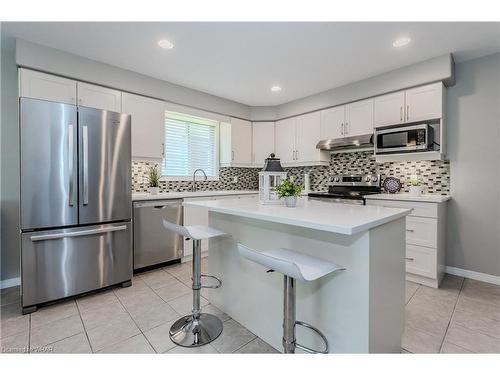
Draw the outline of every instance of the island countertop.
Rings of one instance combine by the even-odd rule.
[[[296,208],[289,208],[282,205],[260,205],[257,198],[249,198],[242,199],[228,199],[216,201],[200,201],[184,202],[183,206],[194,206],[207,208],[209,211],[266,221],[349,235],[356,234],[403,217],[412,211],[408,209],[390,208],[377,206],[369,206],[324,202],[303,199],[299,200]]]
[[[205,191],[199,190],[200,191],[193,192],[189,191],[185,192],[170,192],[154,194],[146,193],[132,193],[132,201],[160,200],[177,199],[191,198],[206,197],[221,196],[240,195],[253,195],[258,194],[258,190],[203,190]]]

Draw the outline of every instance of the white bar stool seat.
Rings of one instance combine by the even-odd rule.
[[[193,240],[193,269],[192,274],[193,305],[192,314],[183,317],[177,320],[171,327],[169,332],[170,338],[176,345],[187,347],[196,347],[204,345],[216,339],[222,333],[223,327],[222,321],[214,315],[201,312],[200,301],[200,292],[201,288],[218,288],[222,286],[222,281],[214,276],[201,273],[201,240],[213,238],[227,235],[227,234],[214,228],[200,225],[187,226],[183,226],[164,220],[162,221],[165,228],[185,237]],[[211,286],[205,286],[201,284],[201,277],[208,277],[216,280],[218,284]]]
[[[257,251],[239,243],[238,250],[241,255],[246,258],[264,266],[274,271],[278,271],[284,275],[284,298],[283,321],[283,341],[284,353],[295,353],[295,349],[298,348],[310,353],[329,353],[329,348],[328,339],[316,328],[307,323],[295,319],[296,310],[295,306],[296,302],[296,295],[295,280],[299,280],[307,282],[316,280],[334,272],[346,270],[343,267],[331,262],[307,255],[288,249],[280,248],[267,251]],[[325,345],[325,349],[320,351],[306,347],[297,343],[295,335],[295,325],[299,325],[310,329],[316,332],[322,339]]]

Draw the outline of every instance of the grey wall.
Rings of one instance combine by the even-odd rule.
[[[450,166],[452,199],[449,204],[448,216],[447,265],[484,273],[500,276],[500,100],[500,53],[456,65],[456,85],[448,90],[448,141]]]
[[[1,209],[0,214],[1,222],[0,243],[1,247],[0,262],[0,281],[19,277],[19,262],[20,258],[18,236],[19,231],[18,227],[19,177],[18,171],[19,161],[17,107],[18,86],[17,81],[17,69],[15,61],[15,38],[3,32],[0,24],[1,44],[1,78],[0,83],[1,101],[0,114],[1,112],[0,135],[1,144],[0,155],[0,183]]]
[[[304,98],[280,105],[273,108],[273,112],[270,112],[269,107],[255,107],[251,109],[252,120],[260,120],[273,114],[276,116],[272,119],[280,119],[339,105],[411,87],[439,81],[443,81],[447,87],[455,84],[454,67],[454,62],[451,55],[447,54],[439,57],[424,61],[340,87],[336,88]]]
[[[174,84],[114,66],[85,58],[59,50],[28,42],[17,38],[16,53],[16,60],[18,65],[68,77],[83,81],[92,82],[105,86],[160,99],[171,102],[226,115],[247,119],[250,117],[250,108],[246,105]]]

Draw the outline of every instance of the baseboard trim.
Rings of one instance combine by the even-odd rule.
[[[477,272],[463,269],[449,266],[446,266],[446,273],[471,279],[485,282],[493,284],[500,285],[500,276],[498,276]]]
[[[4,289],[20,285],[20,277],[18,277],[16,278],[8,279],[4,280],[0,280],[0,289]]]

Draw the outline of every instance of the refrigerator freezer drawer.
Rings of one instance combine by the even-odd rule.
[[[183,212],[181,200],[167,200],[165,201],[158,201],[138,202],[134,203],[134,269],[137,269],[181,258],[183,251],[183,238],[175,233],[164,228],[163,223],[163,219],[181,225],[183,224]]]
[[[131,222],[125,222],[112,224],[23,233],[22,238],[22,305],[26,307],[94,290],[132,279]]]

